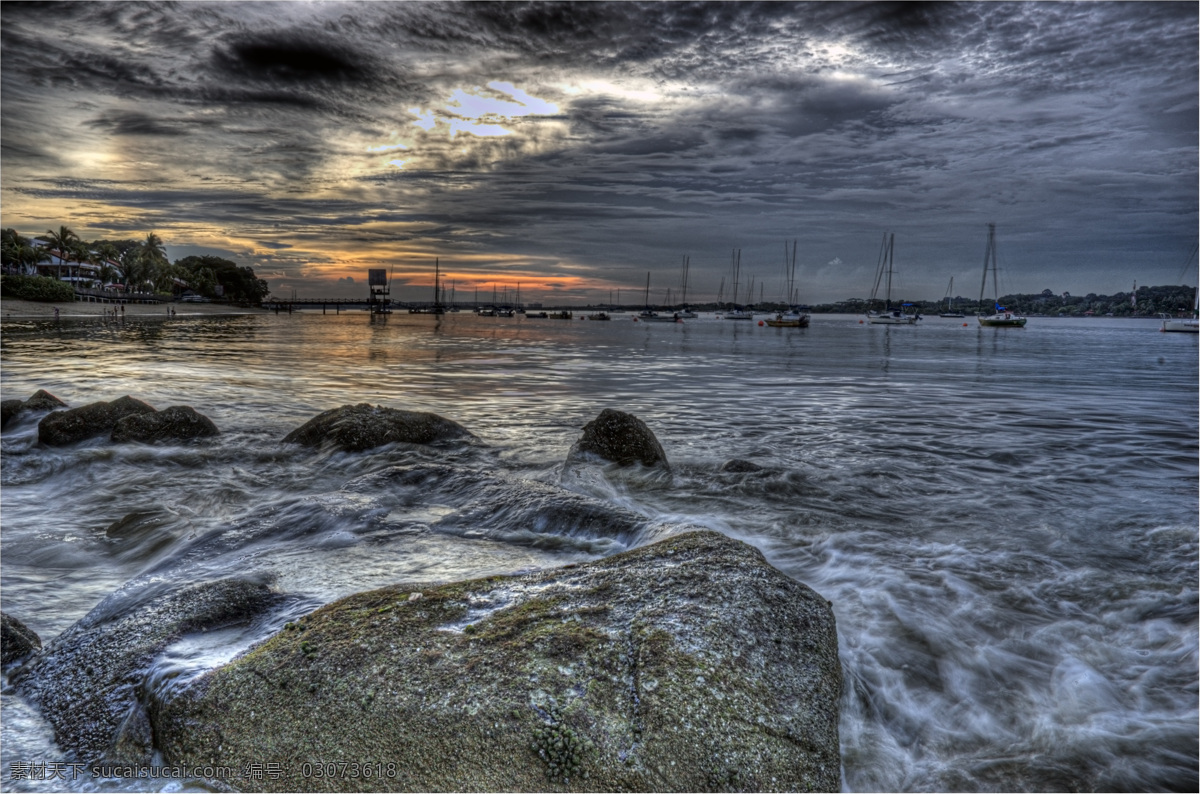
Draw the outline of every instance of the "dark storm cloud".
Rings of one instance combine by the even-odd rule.
[[[118,135],[179,136],[186,135],[195,130],[214,126],[216,122],[212,120],[176,117],[172,118],[158,117],[135,111],[106,111],[85,123],[89,126]]]
[[[36,207],[102,207],[94,224],[177,223],[181,232],[207,226],[261,250],[310,247],[315,262],[338,246],[403,239],[435,250],[557,261],[569,256],[575,268],[672,260],[685,249],[715,286],[735,244],[755,270],[775,269],[780,238],[797,235],[835,298],[862,291],[873,267],[879,233],[891,227],[936,292],[949,274],[977,268],[985,222],[998,221],[1010,259],[1069,280],[1128,272],[1129,262],[1176,261],[1173,249],[1195,236],[1197,205],[1197,8],[1192,3],[830,3],[110,3],[0,6],[4,215],[36,217]],[[270,261],[294,269],[302,255],[291,251]],[[1041,286],[1104,290],[1072,281]]]
[[[213,55],[214,66],[220,78],[307,87],[317,84],[364,84],[376,79],[375,70],[359,55],[346,45],[306,31],[281,31],[264,34],[240,34],[216,49]]]

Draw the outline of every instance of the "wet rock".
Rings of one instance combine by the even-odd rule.
[[[3,428],[23,407],[24,401],[17,399],[6,400],[0,401],[0,428]]]
[[[741,459],[731,459],[722,465],[720,471],[728,473],[747,473],[763,471],[764,467],[747,460]]]
[[[23,401],[18,399],[4,400],[0,405],[0,428],[6,426],[10,420],[22,411],[47,411],[66,407],[66,403],[44,390],[38,390],[28,399]]]
[[[0,612],[0,664],[5,665],[24,657],[41,648],[42,644],[40,638],[35,633],[19,620],[7,614]]]
[[[41,708],[42,714],[53,727],[58,744],[88,764],[116,758],[125,763],[149,761],[148,731],[139,716],[141,690],[150,662],[172,642],[186,634],[244,622],[266,609],[276,598],[265,584],[233,578],[202,583],[149,598],[115,614],[103,603],[49,644],[36,659],[19,670],[15,683],[19,692]]]
[[[318,446],[327,442],[345,451],[360,451],[395,442],[418,444],[429,444],[439,441],[472,436],[463,426],[436,414],[395,409],[364,404],[349,405],[323,412],[289,434],[282,440],[286,443],[296,443],[308,446]]]
[[[312,613],[227,665],[210,672],[152,710],[156,741],[167,763],[243,765],[275,761],[284,765],[284,777],[239,780],[249,790],[358,789],[363,781],[336,776],[313,783],[302,766],[338,757],[385,770],[377,788],[401,791],[584,791],[837,790],[839,786],[838,702],[842,683],[831,605],[813,591],[771,567],[756,549],[708,530],[677,535],[665,541],[596,561],[512,577],[492,577],[436,587],[402,584],[345,598]]]
[[[212,421],[189,406],[171,406],[160,411],[149,413],[128,415],[117,421],[113,428],[111,440],[115,442],[152,442],[174,440],[184,440],[217,435],[219,431]]]
[[[598,416],[584,427],[581,437],[573,446],[568,455],[568,464],[577,460],[584,454],[588,453],[624,466],[640,463],[645,466],[669,467],[665,453],[657,439],[644,422],[631,414],[611,409],[604,409]]]
[[[118,421],[127,416],[154,413],[155,409],[146,403],[129,396],[125,396],[110,402],[97,402],[72,409],[54,411],[42,419],[38,426],[39,441],[45,444],[57,446],[72,443],[95,436],[110,433]]]
[[[66,403],[47,391],[39,389],[24,403],[24,410],[48,411],[67,407]]]

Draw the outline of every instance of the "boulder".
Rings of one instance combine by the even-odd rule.
[[[22,400],[18,399],[0,400],[0,429],[6,426],[11,419],[20,411],[24,404]]]
[[[41,648],[40,637],[19,620],[0,611],[0,664],[6,665],[21,658]]]
[[[115,442],[152,442],[174,440],[184,440],[217,435],[219,431],[211,420],[187,406],[172,406],[157,412],[127,415],[116,422],[113,428],[111,440]]]
[[[436,587],[399,585],[351,596],[313,612],[221,668],[209,672],[154,707],[151,716],[158,748],[167,764],[277,764],[283,775],[240,779],[246,790],[537,791],[838,790],[839,782],[838,702],[842,687],[834,617],[829,604],[809,588],[772,568],[755,548],[712,531],[678,534],[657,544],[587,563],[510,577],[492,577]],[[352,762],[327,774],[323,761]]]
[[[44,390],[38,390],[28,399],[23,401],[18,399],[4,400],[0,405],[0,428],[6,426],[10,420],[22,411],[47,411],[66,407],[66,403]]]
[[[119,420],[130,415],[155,413],[155,409],[146,403],[128,396],[109,402],[96,402],[72,409],[54,411],[42,419],[38,426],[39,441],[45,444],[57,446],[72,443],[98,435],[110,433]]]
[[[286,443],[296,443],[307,446],[319,446],[327,442],[345,451],[356,452],[395,442],[418,444],[427,444],[471,435],[463,426],[436,414],[395,409],[363,403],[355,405],[349,405],[323,412],[289,434],[282,440]]]
[[[67,407],[66,403],[47,391],[40,389],[24,402],[23,409],[28,410],[48,411]]]
[[[584,454],[591,454],[623,466],[639,463],[645,466],[669,467],[665,452],[653,433],[644,422],[631,414],[611,409],[604,409],[598,416],[584,427],[581,437],[573,446],[568,455],[568,463],[576,461]]]
[[[176,591],[147,597],[133,606],[115,611],[104,602],[54,640],[30,663],[18,671],[15,683],[18,691],[38,706],[53,728],[58,744],[88,764],[106,760],[116,763],[149,763],[152,750],[145,705],[139,694],[149,665],[169,644],[186,634],[244,622],[269,606],[276,598],[265,584],[237,579],[224,579],[193,585]]]

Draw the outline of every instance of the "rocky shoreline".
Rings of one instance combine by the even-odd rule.
[[[4,665],[17,692],[41,709],[61,747],[93,767],[161,763],[199,768],[218,765],[260,772],[221,782],[245,791],[370,790],[405,791],[822,791],[840,787],[838,712],[842,681],[832,606],[811,589],[773,568],[757,549],[716,532],[680,526],[663,531],[664,539],[590,562],[434,586],[398,584],[340,599],[294,620],[228,663],[166,693],[147,682],[155,658],[179,639],[226,627],[267,621],[292,597],[264,581],[234,578],[169,585],[161,577],[131,582],[45,646],[13,616],[4,615]],[[280,440],[290,445],[358,451],[403,442],[452,449],[482,443],[461,425],[438,416],[361,404],[326,411]],[[465,486],[459,523],[498,509],[529,525],[557,514],[556,527],[576,522],[592,531],[635,532],[642,518],[560,486],[474,472]],[[609,409],[584,429],[567,462],[569,469],[639,467],[670,472],[665,453],[648,427],[634,416]],[[443,481],[465,479],[455,465],[432,463],[365,474],[372,492],[438,488]],[[113,402],[83,406],[105,424],[143,422],[175,409],[143,409],[113,421]],[[205,443],[203,436],[112,433],[112,443]],[[48,395],[34,396],[30,410],[55,408]],[[41,422],[78,410],[50,412]],[[57,442],[76,443],[86,432]]]

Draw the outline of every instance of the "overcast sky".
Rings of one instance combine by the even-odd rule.
[[[273,2],[5,4],[0,8],[2,132],[0,223],[29,236],[66,224],[85,239],[161,236],[171,258],[210,252],[253,266],[277,294],[319,297],[365,295],[367,268],[386,267],[411,288],[432,283],[434,256],[461,296],[519,283],[525,300],[601,301],[620,287],[623,303],[639,302],[650,271],[652,298],[678,289],[682,257],[691,257],[689,295],[702,300],[732,290],[731,252],[741,250],[741,290],[753,276],[755,296],[782,298],[786,243],[797,241],[798,297],[809,304],[868,295],[883,235],[894,231],[897,297],[939,299],[954,276],[956,295],[978,297],[989,222],[996,222],[1002,292],[1115,293],[1139,285],[1195,283],[1198,221],[1197,3],[823,4]]]

